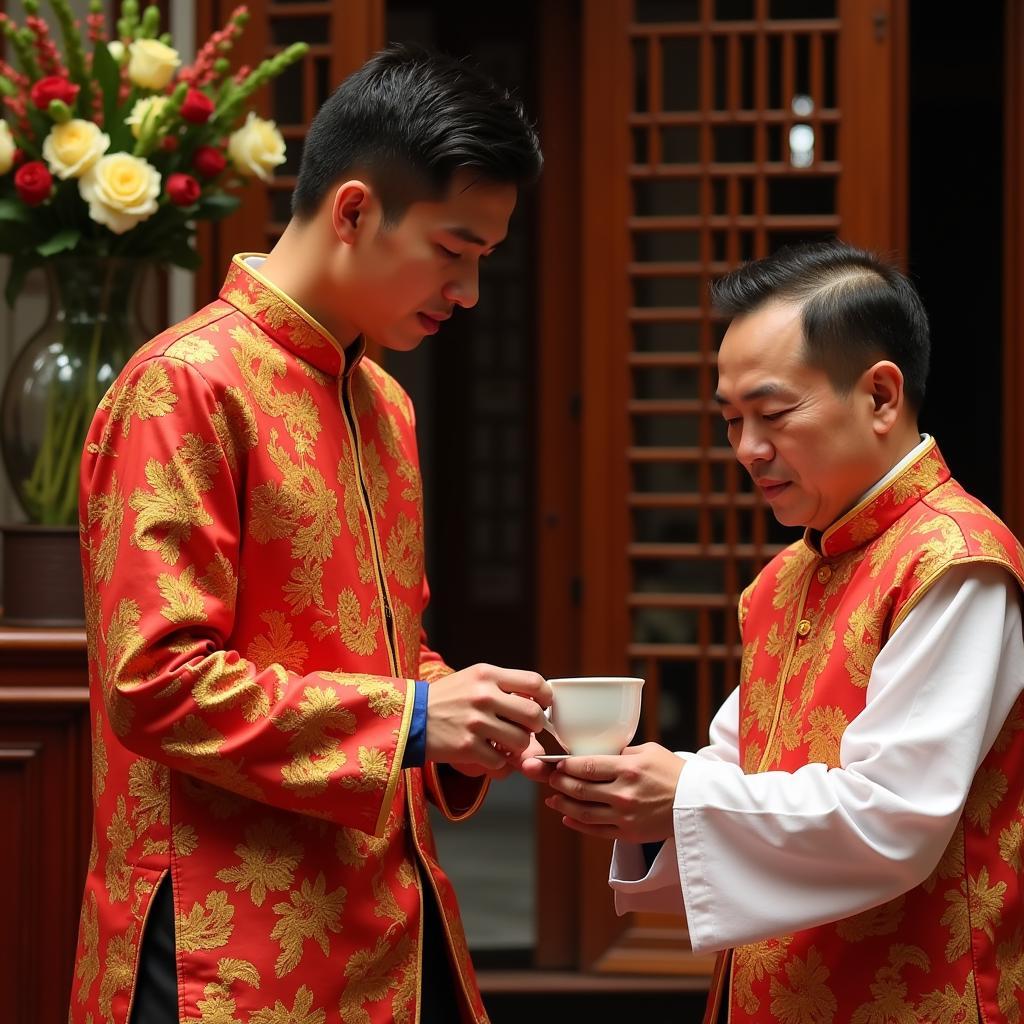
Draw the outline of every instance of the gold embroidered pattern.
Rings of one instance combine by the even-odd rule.
[[[303,879],[298,891],[289,893],[289,901],[275,904],[272,911],[280,917],[271,932],[271,937],[280,943],[281,951],[275,965],[276,977],[282,977],[294,969],[301,960],[303,945],[308,938],[316,941],[325,957],[329,955],[330,944],[327,932],[341,932],[340,916],[347,896],[346,888],[340,886],[332,892],[327,892],[325,877],[321,871],[313,883]]]
[[[759,1010],[761,1005],[753,990],[754,983],[778,974],[787,955],[788,948],[792,942],[791,935],[777,939],[770,939],[757,943],[737,947],[734,952],[734,960],[735,980],[733,994],[745,1012],[752,1015]]]
[[[221,882],[236,883],[236,891],[249,890],[249,895],[254,905],[261,907],[269,891],[286,891],[293,885],[295,868],[300,864],[303,851],[301,846],[292,836],[287,827],[271,818],[266,818],[246,830],[246,842],[236,847],[235,852],[239,859],[239,864],[217,871],[216,876]]]
[[[187,952],[216,949],[226,945],[234,928],[233,922],[234,908],[229,900],[227,892],[218,890],[208,893],[204,906],[196,901],[190,911],[178,914],[176,921],[176,940],[178,949]]]
[[[837,933],[847,942],[859,942],[870,937],[892,933],[897,929],[904,916],[906,899],[904,894],[895,899],[838,922]]]
[[[808,761],[823,763],[832,768],[840,767],[840,745],[843,734],[849,723],[841,708],[825,706],[812,709],[808,716],[809,728],[803,738],[809,744],[808,753]]]
[[[908,987],[902,977],[902,970],[908,966],[914,966],[927,973],[930,966],[928,955],[918,947],[896,944],[891,947],[889,953],[889,964],[879,969],[869,987],[875,999],[858,1007],[851,1019],[851,1024],[917,1024],[917,1018],[908,1000]]]

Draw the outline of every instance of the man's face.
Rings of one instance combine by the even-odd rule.
[[[354,301],[344,314],[362,335],[388,349],[403,351],[415,349],[425,336],[435,334],[443,321],[451,316],[456,307],[469,308],[477,303],[479,265],[505,237],[518,194],[515,185],[490,182],[467,169],[455,173],[445,196],[438,201],[413,202],[395,225],[383,226],[379,202],[372,203],[350,257],[349,269]]]
[[[728,426],[728,438],[740,463],[747,469],[781,524],[824,530],[846,512],[879,477],[871,390],[862,377],[847,396],[838,393],[824,371],[807,364],[803,357],[803,341],[799,306],[791,303],[773,303],[734,320],[723,339],[718,358],[719,379],[716,397]]]

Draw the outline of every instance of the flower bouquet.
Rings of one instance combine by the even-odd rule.
[[[64,41],[60,49],[40,15],[39,0],[22,0],[25,16],[22,27],[0,12],[0,25],[11,61],[0,60],[0,253],[11,257],[5,297],[13,305],[29,270],[42,266],[49,272],[53,308],[47,325],[27,344],[13,366],[4,392],[1,428],[4,458],[13,487],[31,520],[38,523],[77,523],[77,468],[84,438],[96,405],[127,358],[144,338],[134,323],[132,306],[140,266],[163,263],[195,270],[200,262],[193,244],[197,221],[224,219],[240,204],[230,190],[248,176],[266,180],[285,157],[285,144],[276,126],[247,108],[254,91],[303,56],[308,46],[296,43],[252,69],[233,71],[227,55],[249,17],[243,6],[204,44],[192,66],[183,66],[168,34],[160,32],[159,8],[125,0],[112,37],[106,31],[102,0],[91,0],[84,36],[66,0],[49,0]]]

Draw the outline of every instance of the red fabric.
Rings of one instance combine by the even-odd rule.
[[[428,592],[423,570],[422,501],[411,403],[395,381],[371,361],[344,352],[333,338],[236,258],[219,299],[137,352],[101,404],[83,457],[81,513],[94,738],[94,839],[82,915],[70,1021],[121,1024],[128,1018],[140,938],[154,886],[170,870],[176,906],[179,987],[182,1020],[319,1019],[357,1024],[416,1020],[420,965],[420,885],[433,886],[460,975],[455,979],[466,1021],[485,1021],[451,885],[436,862],[420,769],[401,770],[416,677],[434,679],[450,671],[427,645],[419,623]]]
[[[933,582],[953,565],[976,561],[1002,565],[1020,582],[1024,576],[1021,547],[1003,524],[953,480],[934,443],[891,482],[814,541],[811,535],[774,559],[744,595],[740,607],[745,648],[741,678],[740,755],[745,772],[792,771],[815,761],[838,767],[841,733],[864,708],[871,665],[889,636]],[[1020,841],[1024,833],[1024,705],[1019,701],[973,782],[965,810],[947,850],[929,879],[894,900],[849,919],[735,949],[730,988],[730,1021],[799,1024],[925,1022],[1014,1021],[1021,1018],[1024,972]]]

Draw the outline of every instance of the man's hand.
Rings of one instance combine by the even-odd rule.
[[[673,835],[673,803],[678,780],[685,761],[658,744],[648,743],[635,747],[627,747],[621,755],[600,755],[571,757],[559,763],[547,781],[557,794],[546,799],[546,805],[563,815],[563,825],[588,835],[637,843],[665,840]],[[540,772],[532,763],[525,768],[528,776],[539,780]]]
[[[497,748],[504,758],[504,764],[497,768],[487,768],[474,764],[451,763],[451,767],[463,774],[472,777],[486,776],[493,780],[499,780],[505,778],[519,770],[523,770],[524,763],[529,760],[533,764],[545,767],[542,762],[536,761],[537,756],[545,753],[544,748],[535,736],[531,736],[527,748],[519,755],[512,755]]]
[[[551,690],[547,682],[536,673],[478,664],[432,683],[428,688],[426,756],[429,761],[451,764],[464,774],[486,774],[499,778],[519,768],[527,750],[537,754],[533,734],[544,728],[543,708],[551,705]]]

